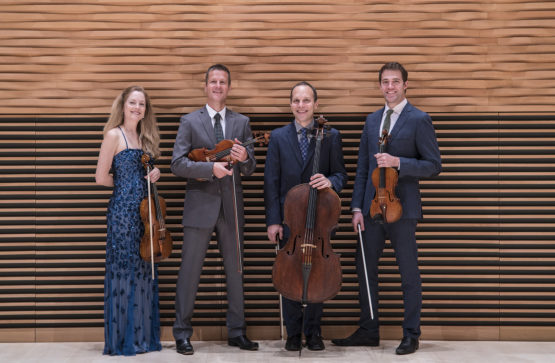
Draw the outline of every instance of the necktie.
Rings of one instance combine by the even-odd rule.
[[[306,160],[308,151],[309,143],[307,135],[307,128],[302,128],[301,131],[301,137],[299,143],[301,154],[303,161],[305,161]]]
[[[387,130],[389,134],[389,130],[391,121],[391,114],[393,113],[393,109],[389,109],[387,112],[386,117],[384,121],[382,131],[383,133],[383,130]]]
[[[219,113],[216,113],[214,117],[215,122],[214,126],[214,130],[216,139],[216,143],[218,143],[224,139],[223,130],[222,126],[220,122],[221,116]]]

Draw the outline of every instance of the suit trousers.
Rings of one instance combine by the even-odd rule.
[[[301,333],[303,318],[302,303],[282,297],[283,305],[283,313],[288,337],[290,337]],[[323,303],[309,303],[304,310],[304,332],[305,336],[317,335],[321,335],[320,323],[323,310]]]
[[[308,303],[304,311],[304,317],[303,316],[303,312],[302,303],[282,297],[283,315],[288,337],[290,337],[301,333],[304,318],[304,336],[321,335],[321,319],[323,312],[323,303]],[[284,238],[280,243],[280,248],[282,248],[286,245],[289,234],[289,230],[286,225],[284,228]]]
[[[415,236],[417,220],[413,219],[403,219],[391,224],[380,224],[373,221],[369,216],[364,216],[365,230],[363,234],[365,255],[374,316],[373,321],[371,317],[364,268],[359,244],[357,244],[356,265],[359,284],[359,299],[361,310],[359,326],[367,331],[369,336],[379,337],[378,296],[378,263],[383,251],[386,239],[390,240],[395,252],[396,261],[400,272],[404,306],[403,337],[419,338],[420,334],[420,315],[422,303],[422,292],[421,279],[418,264],[417,245]]]
[[[177,281],[175,302],[176,318],[173,328],[173,335],[176,340],[190,338],[193,333],[191,321],[202,268],[209,243],[214,228],[199,228],[183,227],[183,238],[182,259]],[[226,281],[228,308],[226,319],[228,338],[244,335],[246,330],[244,311],[243,275],[239,272],[235,226],[235,221],[225,220],[221,208],[215,228],[218,246],[223,258]],[[243,235],[241,227],[240,234],[241,242]],[[241,244],[241,255],[243,249]]]

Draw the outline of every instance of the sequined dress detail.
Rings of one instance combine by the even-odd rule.
[[[147,193],[146,174],[141,162],[142,150],[128,148],[115,155],[112,164],[112,169],[114,184],[113,193],[109,202],[107,216],[106,270],[104,289],[104,309],[105,343],[103,354],[114,355],[133,355],[144,352],[161,350],[160,337],[160,325],[157,270],[155,267],[155,280],[151,275],[151,265],[140,258],[139,247],[144,228],[140,215],[140,203]]]

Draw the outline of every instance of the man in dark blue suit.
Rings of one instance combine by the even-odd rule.
[[[284,213],[283,208],[287,192],[293,187],[302,183],[308,183],[314,188],[320,189],[331,188],[337,192],[341,190],[348,179],[344,165],[341,137],[337,130],[331,129],[327,135],[322,141],[321,147],[318,173],[312,175],[315,141],[312,132],[314,128],[314,112],[318,105],[317,90],[307,82],[300,82],[292,88],[290,96],[290,106],[295,119],[287,125],[272,131],[266,158],[264,177],[264,193],[265,199],[267,232],[269,240],[276,243],[280,240],[280,248],[285,245],[289,236],[289,229],[283,225]],[[288,336],[285,348],[291,351],[297,351],[301,349],[303,316],[301,303],[283,298],[284,318]],[[304,332],[306,339],[306,344],[309,350],[321,350],[325,349],[321,336],[320,322],[323,304],[307,304],[304,316]]]
[[[346,339],[332,339],[334,345],[347,346],[379,346],[378,295],[378,261],[382,254],[386,239],[390,240],[394,250],[401,277],[404,306],[403,339],[396,350],[396,354],[409,354],[415,352],[419,345],[420,327],[420,314],[422,303],[422,290],[417,258],[417,247],[415,235],[417,222],[422,216],[419,178],[437,176],[441,170],[441,159],[435,132],[429,115],[413,106],[406,99],[406,94],[408,74],[402,65],[395,62],[384,64],[379,73],[379,85],[386,102],[385,107],[371,114],[367,117],[360,143],[357,168],[351,206],[353,214],[352,223],[356,232],[359,226],[363,232],[364,248],[374,319],[372,319],[366,286],[366,278],[360,248],[357,248],[357,271],[359,283],[359,299],[361,310],[358,330]],[[371,179],[373,170],[379,167],[391,167],[398,171],[398,183],[395,194],[400,198],[403,211],[401,219],[393,223],[384,223],[369,216],[370,206],[376,192]],[[388,129],[390,137],[386,153],[379,153],[378,140],[384,128]]]

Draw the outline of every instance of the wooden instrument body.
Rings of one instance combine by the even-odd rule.
[[[316,219],[325,223],[316,223],[312,242],[315,247],[311,249],[312,264],[308,282],[307,297],[306,302],[311,303],[323,302],[332,298],[341,290],[342,274],[339,255],[332,250],[329,238],[332,232],[337,226],[341,209],[340,197],[331,189],[319,190],[316,206]],[[287,194],[284,209],[285,213],[284,222],[290,228],[291,234],[288,241],[284,247],[278,251],[272,274],[273,282],[276,289],[288,299],[301,302],[303,293],[303,280],[302,275],[303,261],[302,246],[305,242],[305,223],[308,205],[308,198],[311,187],[307,184],[301,184],[292,188]]]

